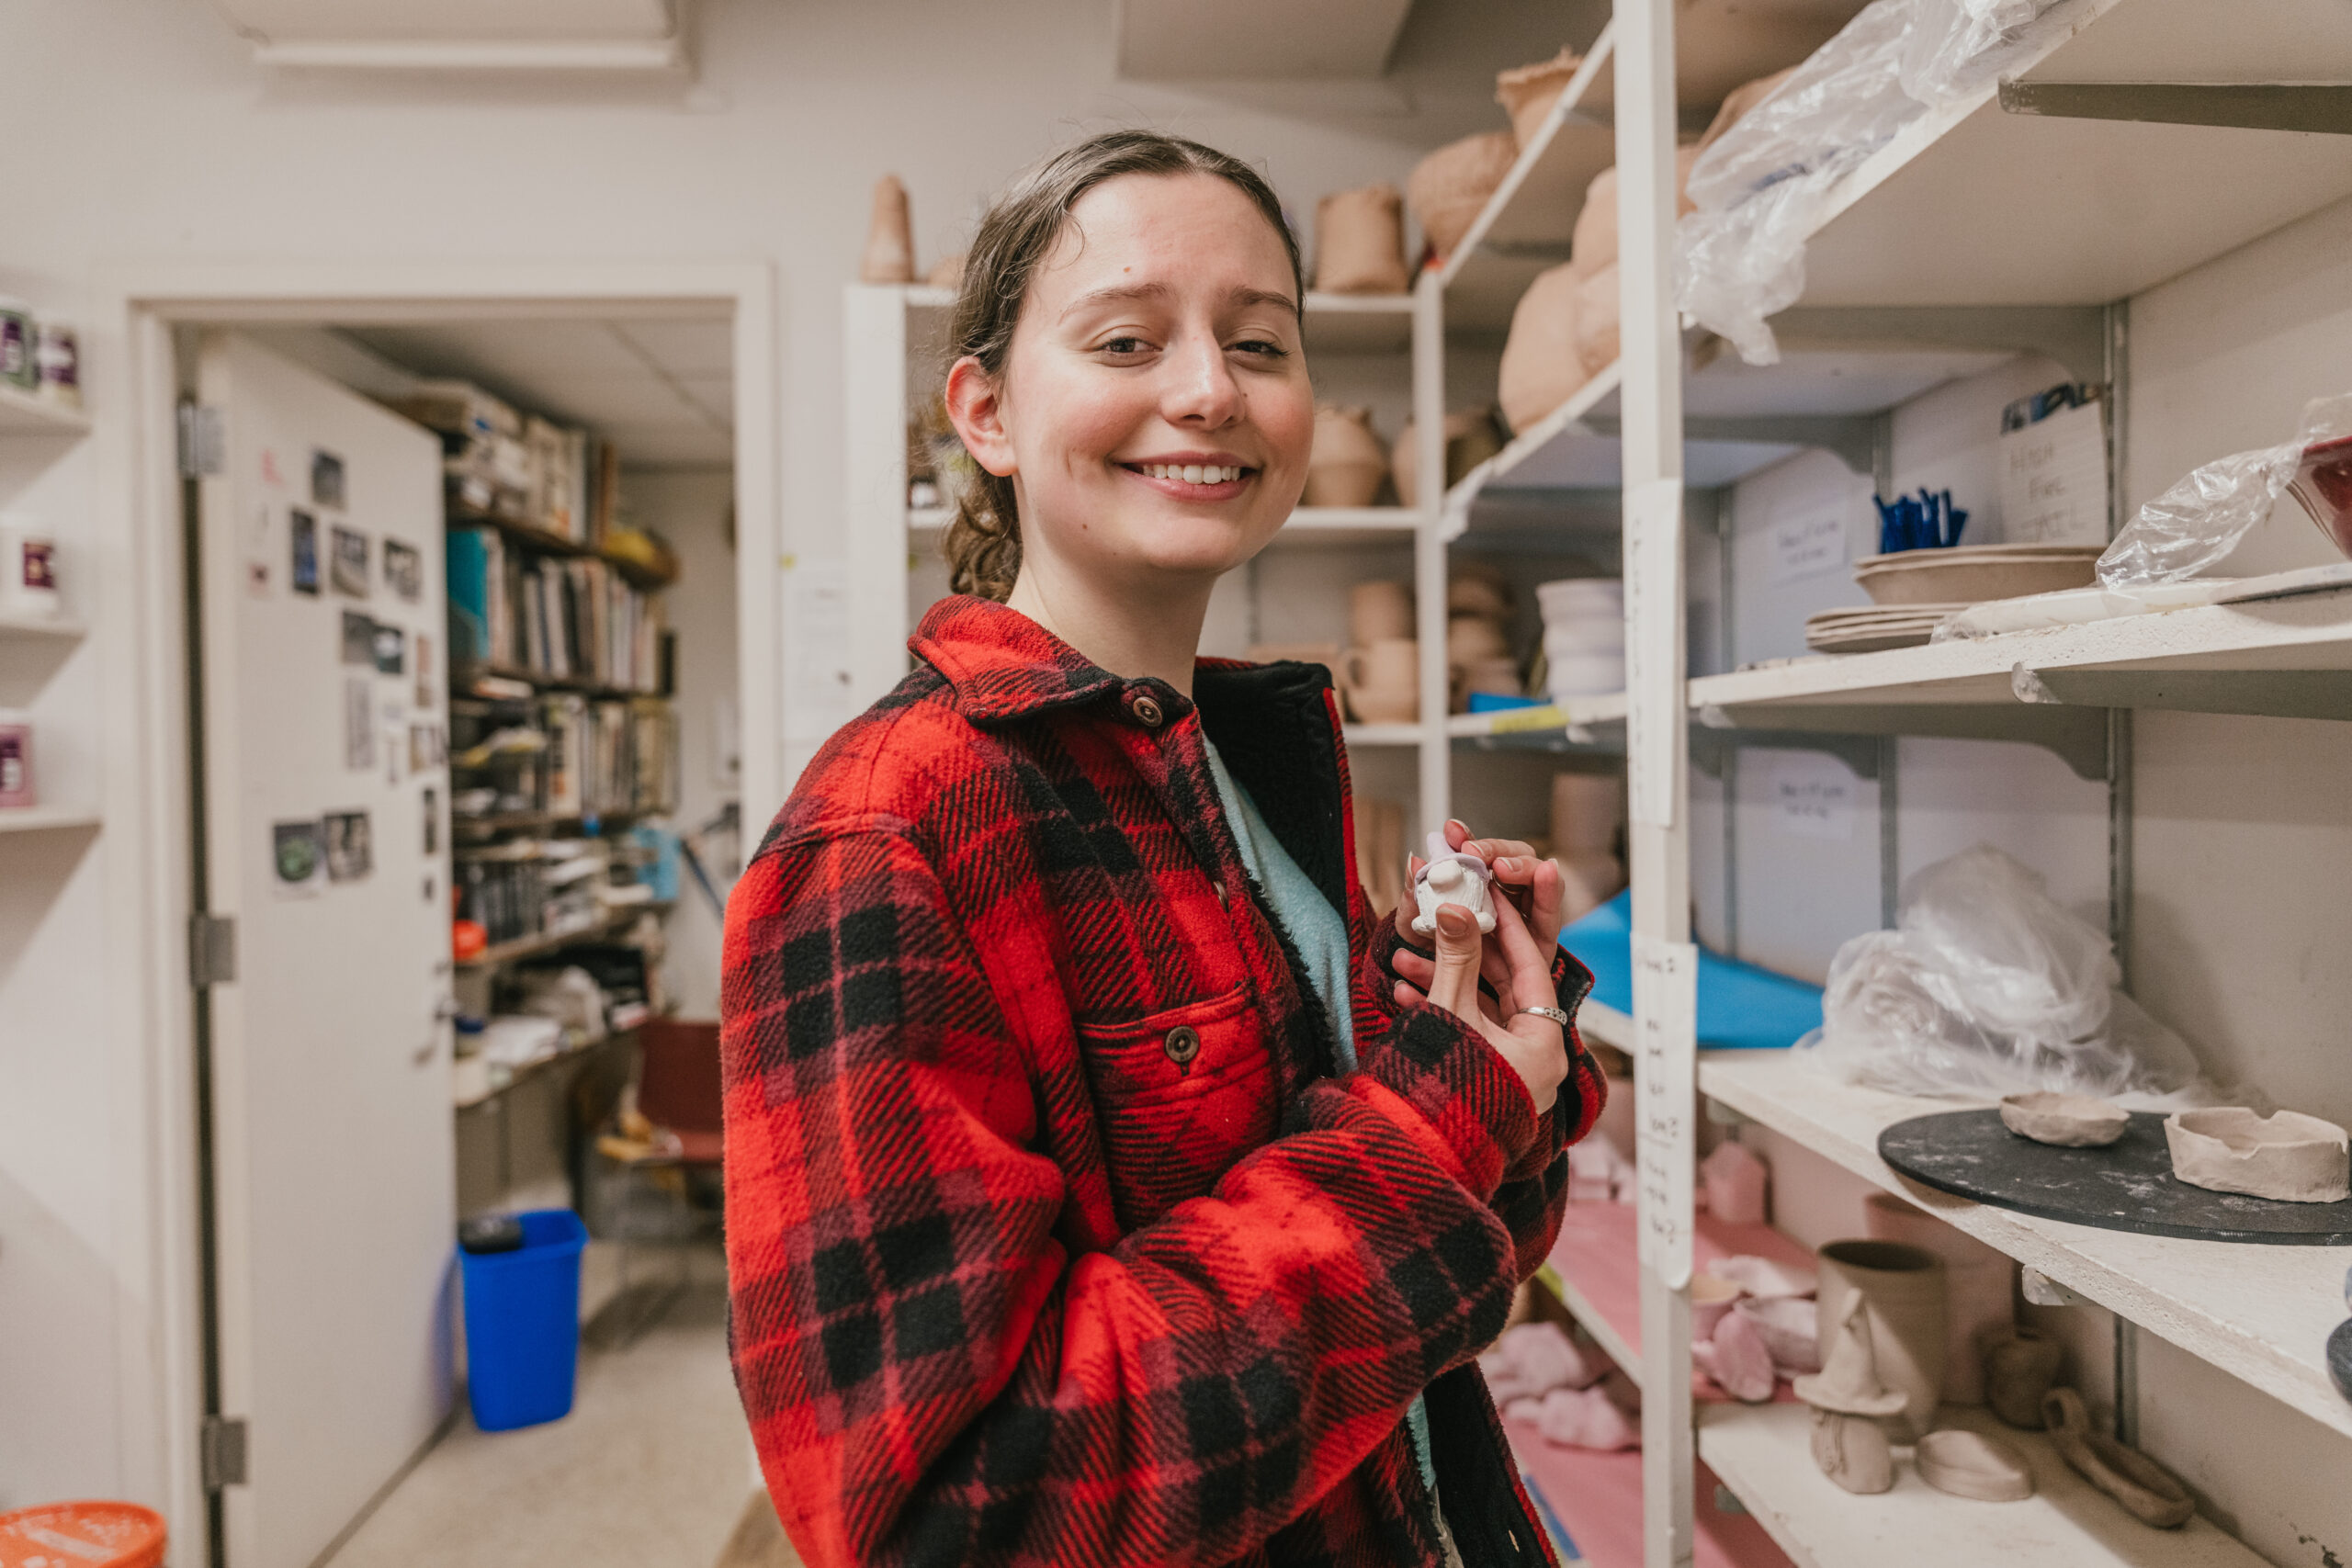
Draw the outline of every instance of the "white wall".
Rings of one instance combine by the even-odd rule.
[[[1142,122],[1197,135],[1262,164],[1298,214],[1326,190],[1404,176],[1422,150],[1502,120],[1489,99],[1494,69],[1554,51],[1561,11],[1548,6],[1421,7],[1391,83],[1304,91],[1254,88],[1220,100],[1114,80],[1113,8],[1098,0],[998,0],[980,7],[917,0],[709,0],[698,7],[700,79],[690,87],[270,76],[202,0],[0,0],[0,30],[18,68],[0,103],[0,180],[11,208],[0,245],[0,290],[80,322],[98,442],[62,450],[41,443],[0,443],[0,504],[37,509],[60,530],[68,570],[90,581],[100,486],[96,449],[130,453],[121,323],[89,319],[94,269],[107,264],[194,260],[766,260],[780,278],[783,547],[820,560],[839,555],[841,286],[853,276],[875,177],[896,170],[910,186],[922,259],[960,245],[984,196],[1037,155],[1090,129]],[[150,1175],[150,1130],[119,1110],[153,1093],[135,983],[121,959],[132,933],[106,926],[110,845],[103,839],[0,850],[0,1504],[91,1493],[166,1503],[159,1341],[187,1320],[152,1273],[149,1203],[192,1204],[183,1169]],[[59,789],[96,790],[100,732],[127,737],[142,722],[127,623],[100,629],[42,689],[43,773]],[[139,557],[168,563],[169,540],[149,539]]]

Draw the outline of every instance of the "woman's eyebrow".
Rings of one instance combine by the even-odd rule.
[[[1145,299],[1165,299],[1171,291],[1165,284],[1143,283],[1098,288],[1080,296],[1067,306],[1060,318],[1065,321],[1084,310],[1105,305]],[[1286,293],[1243,287],[1236,288],[1227,296],[1231,303],[1244,307],[1261,305],[1275,306],[1296,316],[1300,309],[1295,301]]]

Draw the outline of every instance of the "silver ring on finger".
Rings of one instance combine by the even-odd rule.
[[[1540,1006],[1522,1007],[1520,1011],[1547,1018],[1565,1029],[1570,1028],[1572,1021],[1571,1016],[1567,1011],[1555,1007]]]

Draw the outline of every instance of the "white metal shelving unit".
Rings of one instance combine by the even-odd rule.
[[[61,664],[74,654],[89,631],[86,623],[75,616],[47,617],[0,611],[0,707],[28,705]],[[34,452],[80,441],[92,429],[87,413],[27,393],[13,386],[0,386],[0,440],[26,439]],[[30,807],[0,808],[0,834],[46,833],[67,830],[95,832],[103,825],[99,812],[92,807],[61,805],[44,796],[44,804]],[[41,759],[44,749],[44,733],[35,733],[36,786],[41,785]],[[0,882],[7,877],[5,859],[0,859]]]

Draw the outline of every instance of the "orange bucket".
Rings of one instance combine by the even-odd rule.
[[[166,1543],[165,1523],[156,1512],[136,1505],[107,1501],[77,1501],[30,1507],[0,1515],[0,1568],[162,1568]]]

